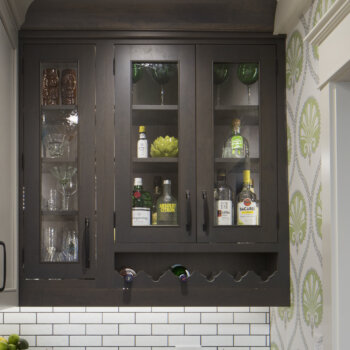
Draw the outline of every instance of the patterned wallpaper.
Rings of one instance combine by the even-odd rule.
[[[322,253],[322,211],[321,194],[322,188],[321,181],[320,124],[320,112],[319,105],[320,93],[317,87],[319,81],[318,76],[318,49],[302,41],[306,35],[336,0],[314,0],[309,9],[301,18],[294,30],[288,35],[286,49],[287,118],[289,193],[289,218],[291,263],[290,267],[291,279],[291,307],[271,308],[271,350],[313,350],[322,337],[321,329],[323,316]]]

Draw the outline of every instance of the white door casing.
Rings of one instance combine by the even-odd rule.
[[[18,104],[17,97],[17,31],[15,23],[8,5],[5,0],[1,0],[0,3],[0,117],[0,162],[1,166],[0,187],[0,240],[6,244],[7,256],[7,278],[5,291],[0,294],[0,309],[10,306],[18,305],[18,266],[17,261],[18,255],[17,251],[18,235],[18,206],[17,201],[18,195],[18,141],[17,132],[18,128],[17,105]],[[0,285],[3,281],[3,250],[0,248]]]

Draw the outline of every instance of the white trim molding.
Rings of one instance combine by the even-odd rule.
[[[0,0],[0,19],[3,25],[11,43],[13,49],[16,49],[18,44],[18,28],[14,14],[13,14],[11,6],[9,4],[8,0]]]
[[[350,25],[350,0],[337,0],[331,7],[304,39],[309,44],[318,46],[319,58],[319,88],[321,89],[326,86],[326,84],[332,81],[340,81],[350,76],[350,47],[349,43]]]
[[[342,21],[350,12],[350,0],[338,0],[333,4],[325,14],[319,21],[310,31],[305,37],[304,41],[308,42],[313,45],[320,45],[329,35]]]
[[[274,34],[289,34],[297,24],[300,18],[307,10],[310,6],[313,0],[277,0],[277,5],[275,17],[274,28]]]

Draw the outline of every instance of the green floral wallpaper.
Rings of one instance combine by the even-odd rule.
[[[322,189],[321,180],[321,155],[320,151],[321,135],[321,118],[319,105],[320,93],[317,87],[319,81],[318,74],[318,49],[304,42],[304,38],[333,4],[337,0],[314,0],[309,9],[300,19],[299,23],[287,37],[286,48],[287,126],[288,165],[289,187],[289,224],[291,263],[290,267],[291,279],[291,307],[271,308],[271,350],[313,350],[316,342],[322,334],[321,328],[323,316],[322,253],[322,210],[321,193]]]

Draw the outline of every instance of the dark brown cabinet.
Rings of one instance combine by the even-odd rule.
[[[21,176],[20,291],[20,305],[286,305],[289,301],[288,207],[284,86],[284,39],[267,36],[259,39],[249,36],[239,38],[229,35],[157,34],[151,39],[142,34],[137,38],[114,34],[116,38],[99,38],[75,35],[74,39],[66,39],[51,33],[38,34],[23,31],[21,41]],[[142,178],[145,190],[152,192],[155,175],[171,181],[172,193],[177,199],[177,222],[170,225],[132,225],[132,195],[134,178]],[[242,190],[243,172],[248,166],[254,184],[258,214],[254,225],[242,225],[237,215],[237,195]],[[221,225],[217,223],[214,193],[216,179],[219,169],[224,169],[227,183],[234,192],[231,224]],[[151,145],[157,137],[167,135],[178,138],[178,154],[170,157],[150,155]],[[232,120],[240,118],[242,136],[248,141],[249,149],[244,156],[233,157]],[[149,155],[145,158],[137,158],[138,129],[142,124],[146,129]],[[192,272],[186,283],[181,283],[168,267],[177,263],[184,265]],[[132,283],[126,283],[119,273],[123,267],[133,268],[137,274]],[[165,79],[155,77],[152,68],[168,66],[174,71]],[[241,72],[250,65],[255,67],[257,76],[250,80]],[[139,73],[134,71],[136,66],[141,67]],[[218,67],[221,78],[216,77]]]

